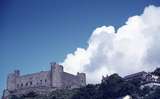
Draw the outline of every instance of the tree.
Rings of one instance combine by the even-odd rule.
[[[100,92],[100,99],[114,99],[118,97],[121,97],[126,95],[130,95],[134,93],[135,93],[135,86],[132,84],[126,81],[121,77],[117,74],[114,74],[110,76],[105,80],[107,81],[103,81],[100,85],[98,92]]]
[[[158,88],[154,89],[156,90],[147,96],[143,98],[145,99],[159,99],[160,97],[160,87],[157,87]]]
[[[152,74],[160,77],[160,68],[156,68],[152,73]]]
[[[145,86],[144,88],[140,90],[139,94],[142,98],[143,97],[147,95],[151,92],[152,88],[148,87],[150,86]]]
[[[97,91],[96,90],[96,86],[91,84],[90,84],[85,87],[80,88],[77,92],[72,98],[73,99],[96,99]]]

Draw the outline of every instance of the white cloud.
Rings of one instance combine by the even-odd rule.
[[[160,7],[151,6],[147,6],[144,11],[143,14],[130,17],[126,23],[126,24],[122,26],[115,33],[115,30],[113,26],[105,26],[99,27],[93,31],[92,35],[89,39],[87,48],[77,48],[77,50],[73,53],[68,54],[66,58],[62,64],[63,65],[65,66],[65,70],[71,73],[82,72],[86,72],[87,76],[87,82],[89,83],[93,83],[100,82],[101,80],[102,75],[110,74],[115,72],[118,73],[123,76],[124,75],[136,72],[143,70],[150,70],[156,67],[154,66],[156,65],[160,65],[160,44],[159,46],[160,40],[160,23],[159,19],[160,15]]]

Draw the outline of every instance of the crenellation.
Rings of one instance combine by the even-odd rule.
[[[67,73],[63,71],[63,66],[55,63],[51,63],[51,69],[47,71],[43,71],[35,73],[23,75],[20,75],[20,71],[19,70],[15,70],[14,72],[9,74],[7,80],[7,88],[5,92],[8,93],[12,92],[13,95],[13,93],[18,94],[23,93],[35,90],[39,90],[40,92],[45,90],[48,91],[45,89],[52,90],[56,89],[73,88],[78,88],[86,85],[86,78],[85,73],[77,73],[77,75],[72,75],[74,74]]]
[[[79,78],[81,86],[85,86],[86,84],[86,77],[85,73],[79,73],[78,71],[77,76]]]

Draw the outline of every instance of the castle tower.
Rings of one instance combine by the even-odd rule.
[[[20,71],[19,70],[15,70],[14,73],[10,73],[7,78],[7,89],[10,91],[12,91],[16,89],[16,81],[17,77],[21,76],[20,75]]]
[[[63,66],[60,65],[55,63],[51,63],[51,86],[57,88],[62,88],[62,84],[63,86],[62,81],[62,76],[63,70]]]
[[[79,73],[78,71],[77,76],[79,78],[80,82],[80,86],[85,86],[86,84],[86,77],[85,73]]]

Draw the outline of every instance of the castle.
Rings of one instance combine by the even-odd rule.
[[[77,73],[77,75],[73,75],[69,73],[64,72],[63,70],[63,66],[55,63],[51,63],[51,69],[48,71],[43,71],[36,73],[24,75],[20,75],[20,71],[19,70],[15,70],[14,73],[10,73],[8,76],[7,81],[7,88],[4,93],[6,94],[4,96],[12,95],[15,94],[15,95],[19,94],[23,94],[27,93],[31,91],[35,91],[41,94],[42,93],[44,93],[52,91],[56,89],[65,89],[65,88],[69,89],[78,88],[86,85],[86,78],[85,73]]]

